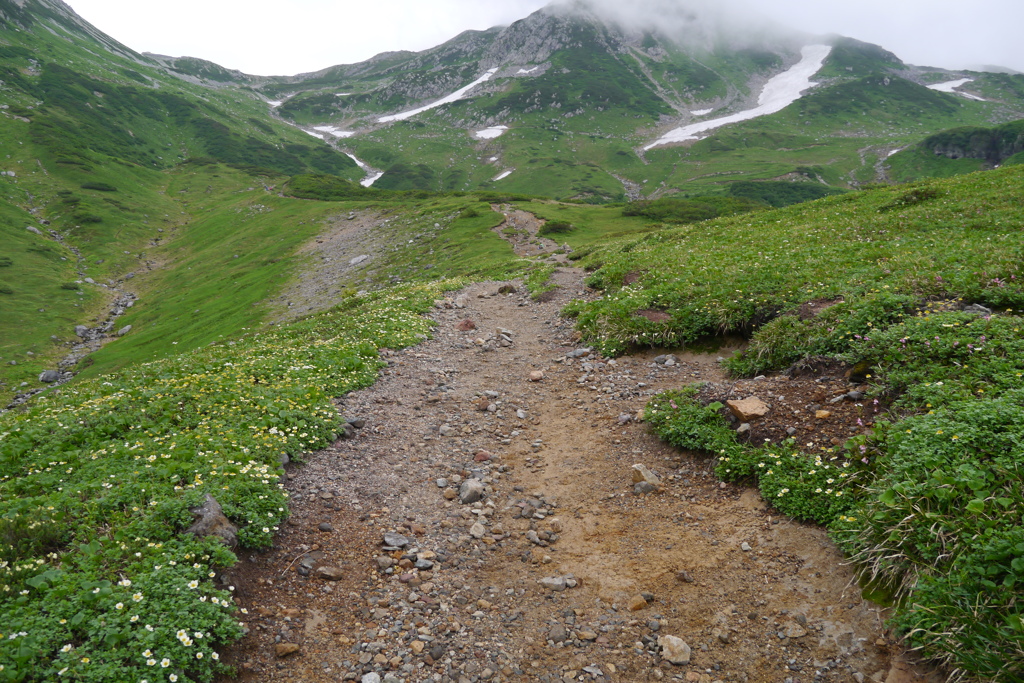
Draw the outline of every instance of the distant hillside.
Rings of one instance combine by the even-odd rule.
[[[929,177],[945,177],[994,168],[999,166],[1024,163],[1024,119],[992,128],[971,126],[956,128],[930,136],[921,142],[891,157],[887,164],[894,179],[904,182]]]

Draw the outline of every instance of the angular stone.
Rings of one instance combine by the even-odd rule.
[[[647,467],[642,464],[636,464],[632,466],[632,479],[633,483],[638,483],[645,482],[654,486],[659,486],[661,483],[660,479]]]
[[[829,419],[832,415],[831,411],[823,410],[818,410],[815,414],[816,419],[821,420]]]
[[[555,643],[561,643],[568,640],[568,634],[566,629],[562,624],[557,624],[551,628],[548,634],[548,638]]]
[[[751,397],[746,399],[729,401],[726,404],[736,417],[742,422],[747,423],[752,422],[764,417],[769,412],[769,406],[761,400],[755,397]]]
[[[658,644],[661,648],[661,653],[664,660],[676,665],[685,665],[690,662],[691,654],[691,649],[686,642],[676,636],[668,635],[663,635],[658,638]]]
[[[459,499],[462,504],[471,504],[481,500],[484,496],[485,486],[479,479],[469,479],[462,483],[459,492]]]
[[[467,332],[472,331],[477,329],[475,322],[468,318],[466,318],[458,323],[456,326],[456,330],[462,332]]]
[[[420,655],[424,651],[425,645],[424,641],[415,640],[410,644],[410,648],[415,655]]]
[[[469,532],[472,537],[476,539],[482,539],[486,534],[486,528],[482,523],[477,522],[472,525]]]
[[[630,598],[629,602],[627,604],[629,611],[639,611],[645,609],[648,605],[648,603],[643,596],[638,594]]]

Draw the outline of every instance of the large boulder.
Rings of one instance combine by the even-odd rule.
[[[59,381],[61,377],[60,372],[53,370],[47,370],[40,374],[38,378],[39,382],[46,383],[54,383]]]
[[[753,397],[745,399],[728,401],[726,404],[735,416],[743,423],[749,423],[765,417],[769,410],[769,406],[759,398]]]

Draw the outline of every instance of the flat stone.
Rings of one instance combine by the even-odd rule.
[[[275,652],[277,657],[283,658],[296,653],[300,650],[300,646],[293,643],[279,643],[275,645]]]
[[[788,621],[783,626],[783,632],[786,638],[801,638],[807,635],[808,631],[795,621]]]
[[[397,548],[403,548],[409,545],[410,541],[408,538],[400,534],[390,532],[384,533],[384,545]]]
[[[542,586],[556,592],[563,592],[567,587],[567,580],[563,577],[546,577],[539,580],[538,583]]]
[[[741,422],[746,423],[752,422],[764,417],[769,412],[769,406],[761,400],[755,397],[751,397],[746,399],[728,401],[726,405]]]
[[[321,579],[329,581],[338,581],[344,578],[344,573],[341,568],[330,566],[326,566],[316,569],[316,576]]]
[[[668,635],[663,635],[658,638],[658,645],[660,646],[663,659],[675,665],[685,665],[690,662],[691,654],[691,649],[686,642],[676,636]]]
[[[821,420],[829,419],[832,415],[831,411],[825,410],[818,410],[815,414],[816,419]]]

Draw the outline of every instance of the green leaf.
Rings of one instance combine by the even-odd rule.
[[[985,510],[985,501],[981,499],[975,499],[968,503],[966,507],[967,511],[978,514],[983,514]]]
[[[882,493],[879,497],[880,502],[889,507],[895,507],[896,503],[896,492],[892,489],[888,489]]]

